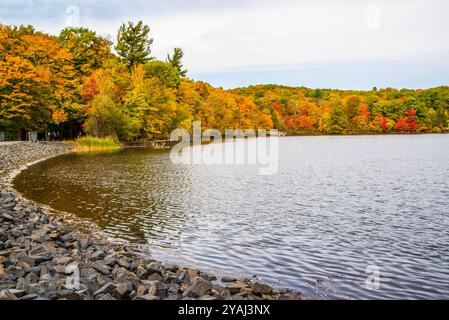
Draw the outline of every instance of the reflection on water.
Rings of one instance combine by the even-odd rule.
[[[449,298],[449,206],[447,201],[449,177],[449,136],[445,135],[417,136],[335,137],[292,137],[280,139],[279,172],[272,176],[258,176],[258,167],[214,165],[173,165],[167,152],[131,149],[111,154],[62,156],[36,165],[20,174],[15,181],[16,188],[29,198],[93,221],[109,235],[136,243],[146,243],[171,250],[199,266],[231,274],[257,275],[277,286],[294,288],[309,293],[321,291],[330,296],[350,296],[358,298]],[[381,274],[380,290],[371,290],[365,287],[368,266],[379,266]]]

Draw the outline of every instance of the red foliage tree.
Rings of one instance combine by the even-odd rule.
[[[417,122],[416,117],[417,111],[413,109],[410,109],[407,113],[407,129],[411,132],[415,132],[417,128]]]
[[[400,117],[396,124],[395,124],[394,128],[396,131],[403,132],[407,130],[408,130],[408,125],[407,121],[404,117]]]

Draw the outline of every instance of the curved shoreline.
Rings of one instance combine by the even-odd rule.
[[[265,284],[256,282],[254,278],[238,279],[223,277],[219,283],[216,276],[206,274],[196,269],[175,265],[168,265],[152,259],[132,246],[107,239],[99,233],[91,230],[86,234],[77,230],[74,226],[73,219],[63,215],[57,217],[50,212],[55,210],[28,200],[13,188],[12,181],[23,170],[34,164],[62,155],[72,153],[74,147],[60,143],[17,143],[4,145],[0,144],[0,187],[0,299],[45,300],[90,300],[94,299],[103,300],[125,299],[132,300],[267,300],[299,300],[303,298],[302,294],[289,290],[276,290]]]

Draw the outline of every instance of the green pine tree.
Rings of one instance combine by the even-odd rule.
[[[182,49],[180,48],[174,48],[174,51],[172,56],[171,57],[169,53],[167,56],[167,62],[177,70],[180,77],[185,77],[187,74],[187,70],[183,69],[182,60],[184,53]]]
[[[145,26],[141,20],[136,24],[130,22],[126,25],[125,23],[120,27],[117,39],[117,45],[115,48],[120,57],[125,61],[130,69],[133,69],[136,65],[144,63],[153,59],[150,55],[151,51],[150,47],[153,42],[153,39],[149,37],[150,29],[146,24]]]

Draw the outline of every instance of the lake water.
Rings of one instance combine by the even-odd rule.
[[[190,264],[225,275],[250,276],[255,275],[277,287],[297,289],[307,294],[335,298],[390,299],[405,298],[436,299],[449,297],[449,135],[421,135],[417,136],[299,137],[279,138],[279,171],[273,176],[259,176],[257,166],[193,165],[176,165],[171,162],[168,152],[130,149],[111,154],[62,156],[36,165],[21,173],[15,180],[15,187],[28,198],[92,221],[109,235],[135,243],[150,244],[158,258]],[[378,280],[379,287],[366,286],[366,279],[371,276]]]

